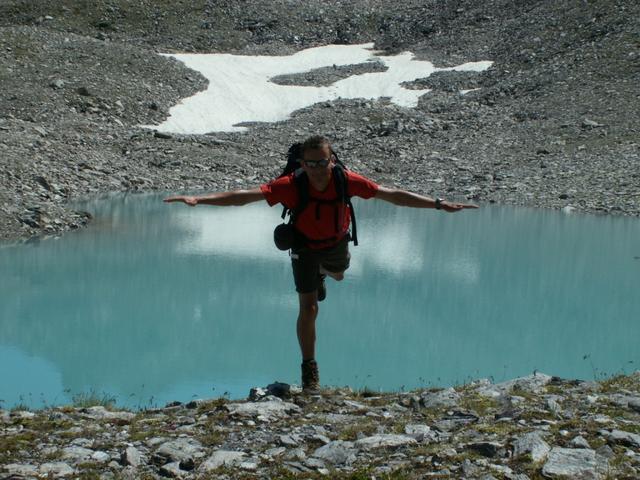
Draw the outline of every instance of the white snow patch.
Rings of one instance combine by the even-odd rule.
[[[427,77],[437,71],[484,71],[492,65],[490,61],[472,62],[449,68],[436,68],[431,62],[416,60],[411,51],[392,56],[382,56],[373,50],[373,43],[357,45],[332,45],[307,49],[288,56],[245,56],[226,54],[164,54],[182,62],[189,68],[200,72],[210,82],[207,89],[181,101],[170,109],[169,119],[157,126],[145,126],[162,132],[173,133],[200,134],[223,131],[243,131],[247,128],[237,125],[246,122],[273,122],[285,120],[295,111],[321,102],[339,99],[375,99],[386,97],[392,102],[402,107],[416,107],[419,98],[431,90],[427,89],[409,89],[402,87],[401,83]],[[278,85],[269,80],[274,77],[287,74],[305,73],[318,68],[349,65],[380,61],[389,70],[354,75],[327,86],[316,87],[312,86]]]

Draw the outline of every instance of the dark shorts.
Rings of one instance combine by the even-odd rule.
[[[297,293],[310,293],[318,289],[320,283],[319,272],[320,265],[326,270],[333,273],[340,273],[349,268],[350,262],[350,255],[348,247],[350,236],[346,235],[339,243],[332,247],[320,250],[315,250],[307,248],[296,249],[291,251],[292,266],[295,285]]]

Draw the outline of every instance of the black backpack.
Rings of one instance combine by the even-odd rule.
[[[321,243],[329,241],[336,237],[317,240],[311,240],[304,237],[293,226],[297,217],[309,205],[310,200],[316,202],[316,219],[320,218],[320,204],[330,204],[335,205],[335,227],[336,233],[340,231],[338,208],[339,204],[344,204],[349,208],[352,226],[351,240],[358,246],[355,212],[348,191],[348,180],[345,172],[347,168],[338,158],[337,154],[332,150],[331,151],[335,159],[335,164],[333,168],[333,173],[337,195],[336,200],[321,200],[309,197],[309,181],[306,173],[302,168],[300,162],[302,158],[302,143],[294,143],[287,151],[287,164],[278,178],[294,173],[294,180],[298,193],[298,203],[294,209],[290,209],[285,206],[282,213],[283,221],[289,213],[289,222],[279,225],[274,232],[274,239],[278,247],[282,250],[288,250],[292,246],[307,243]]]

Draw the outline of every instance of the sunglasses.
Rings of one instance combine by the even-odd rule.
[[[310,168],[322,168],[327,167],[332,157],[328,157],[330,158],[321,159],[316,161],[305,160],[301,160],[301,163],[306,166]]]

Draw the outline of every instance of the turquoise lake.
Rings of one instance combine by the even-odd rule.
[[[118,405],[134,408],[160,406],[170,401],[223,396],[244,398],[252,387],[279,381],[299,384],[300,355],[295,332],[297,301],[287,253],[278,251],[272,243],[272,229],[280,220],[281,209],[260,204],[226,208],[163,203],[159,195],[128,195],[97,200],[80,205],[95,216],[89,227],[55,239],[0,247],[0,406],[6,408],[21,403],[34,407],[69,403],[75,395],[92,392],[114,396]],[[317,327],[317,356],[323,385],[392,390],[455,385],[486,376],[498,382],[537,371],[569,378],[591,380],[640,368],[640,219],[562,213],[554,211],[490,206],[454,214],[398,207],[372,200],[356,202],[360,246],[352,248],[352,266],[342,283],[327,282],[328,298],[321,304]]]

